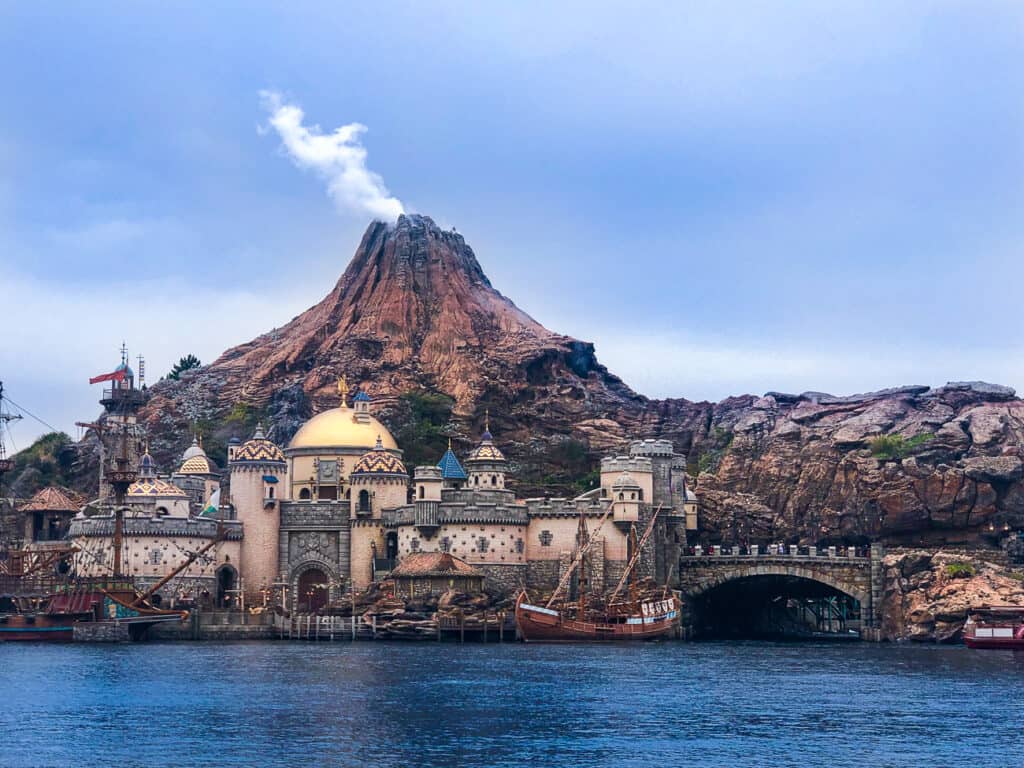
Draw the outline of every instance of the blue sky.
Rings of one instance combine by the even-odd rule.
[[[371,216],[333,201],[321,174],[296,166],[259,96],[270,90],[326,132],[358,121],[368,166],[403,204],[465,234],[495,286],[550,328],[595,342],[600,359],[645,395],[717,400],[733,393],[812,389],[846,393],[902,384],[981,378],[1024,388],[1019,291],[1024,275],[1024,7],[1017,3],[829,3],[663,4],[496,4],[178,3],[3,3],[0,8],[0,262],[5,306],[0,375],[13,399],[64,430],[98,410],[86,377],[109,369],[122,338],[146,357],[151,380],[189,351],[208,361],[225,348],[282,323],[323,297],[343,270]],[[28,419],[14,428],[17,448],[44,428]]]

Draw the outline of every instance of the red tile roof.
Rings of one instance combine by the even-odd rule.
[[[78,512],[83,503],[78,494],[67,489],[52,486],[40,490],[27,502],[19,508],[23,511],[61,511]]]
[[[437,552],[422,552],[407,555],[401,561],[391,572],[391,577],[461,576],[482,576],[482,573],[464,561],[453,556],[449,553]]]

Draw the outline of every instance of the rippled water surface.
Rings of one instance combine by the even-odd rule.
[[[734,643],[666,644],[622,647],[491,645],[238,643],[111,646],[0,645],[1,766],[233,766],[596,765],[805,766],[1018,765],[1024,750],[1024,655],[940,647]]]

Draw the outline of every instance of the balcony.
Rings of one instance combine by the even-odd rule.
[[[440,519],[439,502],[427,500],[417,500],[415,504],[414,523],[421,535],[425,538],[429,539],[436,533],[440,526]]]

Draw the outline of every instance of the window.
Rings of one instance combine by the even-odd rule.
[[[410,542],[411,551],[415,553],[420,551],[420,540],[417,538],[413,538]]]
[[[267,486],[266,493],[266,499],[275,499],[275,488],[272,486]]]
[[[311,500],[311,492],[309,488],[304,488],[300,490],[299,496],[300,500]]]
[[[640,489],[639,491],[639,495],[638,497],[640,501],[643,501],[643,489]]]
[[[524,540],[520,538],[520,539],[516,540],[515,547],[517,553],[520,554],[524,553],[525,544]]]
[[[477,541],[477,548],[479,552],[484,553],[488,552],[489,544],[489,540],[484,536],[480,536]]]
[[[159,565],[161,561],[162,555],[162,550],[158,547],[153,547],[149,553],[149,563],[155,565]]]
[[[621,491],[618,496],[619,501],[620,500],[624,500],[624,495]]]
[[[359,492],[358,501],[358,512],[370,512],[370,495],[368,490],[363,489]]]
[[[539,535],[539,539],[542,546],[547,547],[551,546],[553,539],[553,534],[548,530],[542,530]]]
[[[496,487],[497,483],[497,478],[494,474],[491,477],[491,485]]]
[[[451,541],[450,537],[442,537],[439,544],[440,550],[442,552],[450,552],[451,548]]]
[[[424,500],[425,496],[425,490],[424,486],[420,485],[419,488],[419,498]]]

